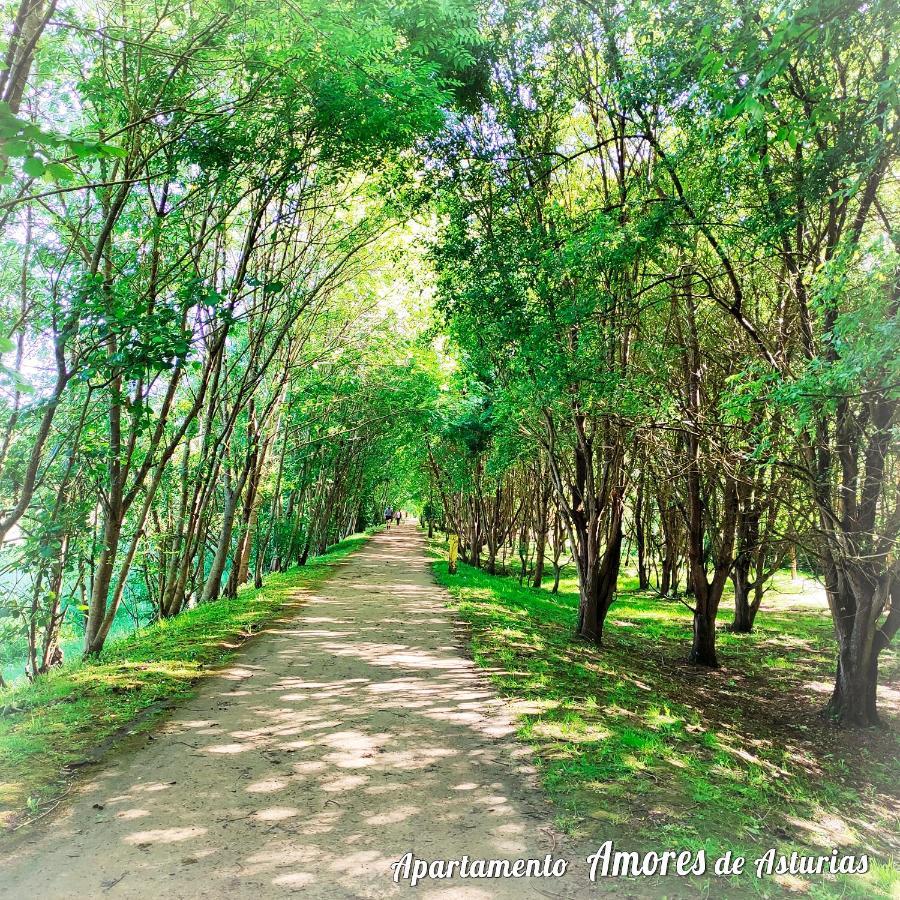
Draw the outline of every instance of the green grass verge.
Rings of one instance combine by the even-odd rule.
[[[698,886],[716,896],[781,896],[787,890],[801,890],[814,897],[900,896],[900,876],[892,860],[898,841],[894,811],[900,774],[896,733],[845,733],[818,719],[833,670],[834,643],[827,613],[782,575],[751,636],[719,632],[722,668],[711,672],[685,663],[691,635],[690,612],[681,604],[639,592],[628,576],[621,580],[619,598],[610,611],[602,650],[573,638],[578,599],[575,579],[563,579],[560,594],[520,586],[514,577],[490,576],[463,563],[452,577],[441,554],[434,564],[435,579],[451,591],[456,612],[470,627],[473,656],[517,712],[520,737],[532,746],[543,781],[559,808],[559,825],[587,841],[616,840],[623,850],[704,849],[713,858],[730,849],[751,861],[770,848],[817,854],[864,852],[874,855],[868,875],[843,878],[747,878]],[[896,676],[896,655],[884,659],[889,678]],[[723,626],[732,614],[723,608]]]
[[[223,599],[188,610],[173,619],[155,623],[109,645],[95,661],[70,663],[42,678],[0,694],[0,824],[20,824],[41,813],[62,793],[72,768],[133,725],[138,731],[149,726],[166,707],[190,695],[199,679],[212,673],[240,647],[243,641],[296,601],[295,590],[317,586],[327,578],[332,568],[366,541],[369,535],[355,535],[330,548],[326,554],[310,559],[304,567],[269,576],[262,589],[242,588],[235,599]]]

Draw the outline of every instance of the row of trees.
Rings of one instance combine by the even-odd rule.
[[[22,0],[13,7],[0,83],[0,321],[0,533],[4,622],[27,644],[32,676],[51,665],[66,609],[83,609],[86,653],[102,649],[123,603],[137,597],[164,617],[300,560],[365,521],[397,480],[417,484],[461,536],[466,556],[494,571],[513,547],[521,574],[534,580],[569,547],[580,581],[579,634],[599,642],[624,555],[634,549],[640,581],[671,595],[684,586],[693,612],[692,660],[716,665],[716,614],[729,581],[736,587],[736,629],[749,629],[771,573],[797,548],[824,579],[839,645],[832,715],[850,724],[875,722],[878,659],[900,626],[897,411],[900,370],[897,161],[900,132],[896,5],[815,0],[756,8],[725,0],[606,5],[588,0],[512,0],[477,11],[465,0],[375,0],[69,4],[64,0]],[[392,234],[414,203],[436,211],[430,242],[439,316],[452,343],[414,349],[389,305],[393,294],[428,294],[412,247],[422,228]],[[415,285],[396,285],[399,257],[411,258]]]
[[[591,546],[581,537],[584,524],[554,489],[554,477],[544,449],[537,445],[508,464],[489,444],[476,454],[460,439],[470,423],[457,421],[439,437],[444,451],[451,448],[457,464],[438,463],[432,454],[430,488],[437,501],[425,503],[426,526],[458,534],[461,559],[492,574],[513,574],[537,589],[545,586],[548,575],[552,574],[552,593],[558,592],[562,567],[574,563],[580,573],[584,559],[572,554],[572,548]],[[654,473],[648,460],[646,472],[638,473],[637,483],[621,497],[608,500],[612,507],[601,524],[602,533],[593,546],[602,580],[593,596],[582,598],[576,632],[600,644],[606,613],[615,599],[621,566],[633,562],[639,591],[655,590],[661,597],[682,600],[694,596],[683,515],[683,497],[663,473]],[[800,537],[779,514],[785,507],[745,494],[735,498],[735,544],[727,576],[733,590],[734,616],[728,630],[749,634],[774,574],[789,563],[797,576],[797,547],[788,536]]]
[[[672,595],[684,577],[693,617],[692,661],[716,666],[716,619],[724,590],[734,582],[737,630],[749,629],[770,575],[798,548],[824,580],[838,644],[835,686],[827,711],[845,724],[875,723],[878,659],[900,626],[900,587],[897,413],[900,387],[900,273],[897,174],[900,128],[896,6],[879,2],[856,6],[830,0],[763,7],[722,1],[610,6],[585,0],[516,0],[491,21],[497,54],[488,101],[433,147],[429,172],[446,224],[433,246],[440,310],[460,352],[459,401],[433,430],[431,464],[434,490],[469,559],[493,571],[505,544],[536,548],[535,581],[559,521],[569,541],[580,584],[579,635],[600,642],[626,544],[635,548],[641,583]]]
[[[391,230],[403,219],[400,192],[414,141],[442,125],[445,107],[466,92],[461,76],[474,66],[474,19],[462,4],[368,3],[65,3],[20,0],[9,35],[0,106],[2,250],[0,444],[0,529],[4,639],[23,646],[31,678],[58,662],[61,627],[81,620],[86,655],[101,651],[125,601],[171,618],[189,604],[210,602],[271,570],[288,568],[370,522],[384,502],[396,434],[410,422],[425,383],[384,295],[395,279]]]

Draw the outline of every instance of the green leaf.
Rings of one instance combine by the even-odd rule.
[[[39,177],[43,175],[46,169],[44,162],[35,156],[28,157],[23,164],[23,170],[25,174],[31,177]]]
[[[67,142],[69,148],[75,155],[78,159],[86,159],[95,156],[97,152],[96,146],[84,141],[76,140],[70,140]]]
[[[125,149],[109,144],[98,144],[98,148],[101,154],[110,157],[123,158],[127,156],[127,152]]]
[[[74,173],[70,168],[63,164],[58,162],[47,164],[45,174],[51,179],[55,181],[67,181],[74,179]]]
[[[14,139],[2,142],[2,153],[8,157],[24,157],[29,156],[32,152],[32,148],[29,143],[20,139]]]

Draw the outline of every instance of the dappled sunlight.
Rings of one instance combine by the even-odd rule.
[[[612,734],[608,728],[592,726],[577,728],[562,722],[544,721],[537,723],[531,727],[529,733],[536,738],[560,739],[575,743],[598,741],[604,740]]]
[[[320,851],[312,847],[306,847],[288,846],[282,842],[274,842],[263,850],[248,854],[244,861],[251,873],[261,872],[273,868],[308,864],[319,857]]]
[[[221,754],[239,754],[251,749],[254,745],[247,743],[248,744],[236,743],[230,743],[228,744],[220,745],[204,748],[206,752]]]
[[[251,669],[245,666],[233,666],[222,671],[220,677],[230,680],[243,680],[254,676],[255,672],[263,671],[260,667],[256,666]]]
[[[378,826],[397,824],[406,820],[420,812],[420,807],[411,805],[409,806],[400,806],[391,810],[366,817],[364,821],[369,825]]]
[[[116,812],[116,818],[124,820],[132,820],[144,817],[150,815],[149,811],[145,809],[130,809]]]
[[[365,785],[370,781],[369,776],[363,775],[344,775],[335,778],[329,781],[321,782],[320,789],[329,793],[342,793],[356,789]]]
[[[393,668],[440,669],[450,669],[454,670],[465,669],[471,664],[460,658],[449,658],[433,653],[411,649],[403,645],[395,645],[366,642],[354,642],[349,645],[325,644],[324,649],[339,656],[353,656],[373,664]]]
[[[136,793],[152,794],[168,790],[178,782],[173,781],[168,783],[154,782],[147,784],[135,786],[132,790]]]
[[[273,807],[258,811],[253,815],[261,821],[272,822],[282,821],[302,815],[301,811],[296,808]]]
[[[547,821],[534,811],[544,802],[534,793],[528,748],[512,741],[517,726],[480,671],[459,651],[459,641],[421,552],[422,538],[411,529],[379,535],[305,602],[297,617],[251,644],[152,735],[134,739],[138,747],[113,769],[99,772],[57,835],[57,846],[77,855],[83,838],[79,820],[101,820],[112,852],[90,871],[99,895],[127,869],[128,879],[151,896],[186,896],[184,886],[200,885],[212,896],[301,892],[311,896],[362,897],[394,895],[390,865],[410,849],[427,858],[451,858],[474,851],[487,857],[543,856],[551,847]],[[484,893],[472,884],[448,882],[419,891],[421,897],[522,897],[519,884]],[[531,709],[553,709],[557,701],[532,702]],[[600,740],[599,726],[590,725],[589,739]],[[182,776],[189,759],[190,778]]]
[[[268,778],[253,783],[245,788],[245,791],[249,793],[271,793],[280,791],[288,787],[288,781],[278,778]]]
[[[302,872],[279,875],[272,879],[272,885],[287,887],[293,889],[299,889],[310,886],[316,883],[317,877],[315,873]]]
[[[361,850],[340,855],[329,863],[328,867],[329,871],[345,873],[352,877],[366,871],[373,873],[389,872],[391,863],[395,860],[374,850]]]
[[[784,817],[786,821],[803,833],[807,841],[822,848],[846,846],[850,847],[858,844],[859,840],[858,836],[843,818],[833,814],[828,814],[818,809],[814,818],[806,819],[790,816]]]
[[[318,760],[311,760],[307,761],[294,763],[292,767],[295,772],[299,775],[310,774],[320,772],[328,768],[325,762]]]
[[[575,585],[563,583],[559,596],[519,587],[514,577],[493,578],[462,563],[458,575],[448,579],[443,561],[436,566],[439,581],[449,586],[471,631],[475,656],[500,688],[520,723],[519,733],[540,758],[543,779],[576,828],[587,834],[643,840],[647,846],[759,846],[791,849],[846,847],[883,861],[900,850],[896,793],[889,783],[894,742],[889,729],[857,734],[834,729],[817,714],[833,689],[834,646],[829,613],[820,596],[800,596],[804,588],[767,601],[751,634],[731,634],[722,628],[733,614],[724,600],[720,615],[720,669],[710,670],[687,663],[691,621],[686,607],[644,594],[620,595],[607,622],[602,650],[571,639],[579,599]],[[879,687],[879,708],[893,726],[900,708],[896,677],[886,677]],[[896,673],[894,655],[884,653],[883,671]]]
[[[207,829],[199,826],[176,828],[163,828],[134,832],[123,839],[125,843],[138,845],[145,844],[170,844],[200,837],[206,834]]]
[[[787,874],[789,875],[776,875],[772,876],[774,881],[778,884],[789,894],[793,894],[804,895],[808,893],[810,885],[808,881],[802,878]]]

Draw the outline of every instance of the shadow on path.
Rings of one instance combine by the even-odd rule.
[[[155,733],[137,738],[139,746],[115,754],[63,814],[0,868],[0,895],[18,898],[267,898],[295,892],[318,898],[375,898],[411,893],[409,886],[393,884],[390,865],[411,849],[422,859],[473,857],[535,857],[564,852],[549,822],[552,812],[531,779],[527,749],[516,744],[502,704],[458,648],[441,589],[432,583],[420,533],[409,524],[378,534],[313,593],[294,619],[284,620],[253,641],[220,676],[212,678]],[[427,881],[414,890],[422,898],[571,897],[588,894],[582,860],[567,879]]]

